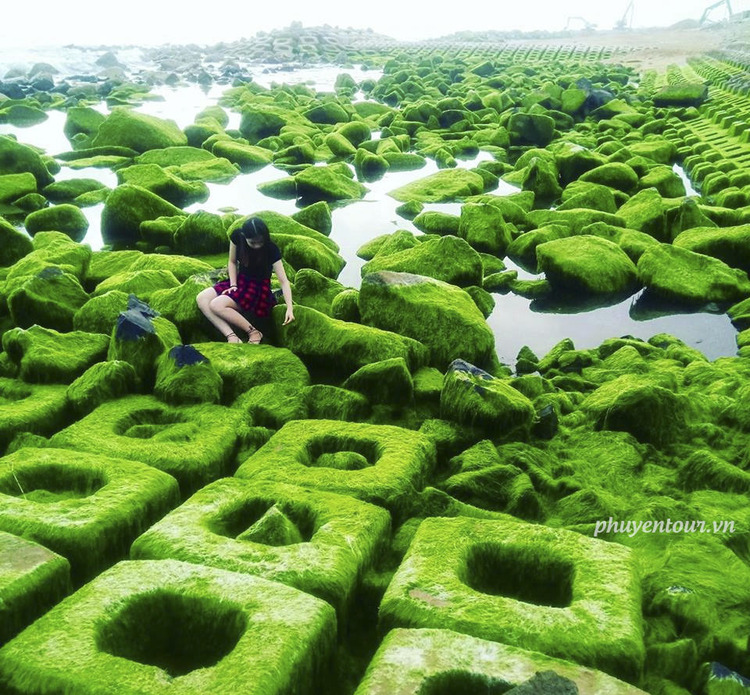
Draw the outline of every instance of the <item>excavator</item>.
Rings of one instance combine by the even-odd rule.
[[[572,25],[577,23],[581,24],[580,30],[585,31],[594,31],[598,25],[590,22],[584,18],[580,16],[568,16],[566,24],[565,31],[572,30]]]
[[[727,15],[726,19],[730,19],[733,15],[730,0],[720,0],[712,4],[706,8],[698,23],[702,26],[707,24],[714,23],[714,21],[709,19],[709,16],[712,11],[726,5]]]
[[[621,18],[616,23],[614,27],[615,30],[624,31],[628,31],[632,29],[633,16],[634,12],[634,0],[630,0]]]

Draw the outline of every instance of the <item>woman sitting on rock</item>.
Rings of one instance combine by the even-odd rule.
[[[287,308],[283,326],[294,320],[291,288],[282,263],[280,250],[270,239],[268,227],[258,216],[248,219],[230,235],[228,267],[229,279],[218,283],[198,294],[196,300],[201,311],[218,330],[232,343],[244,342],[231,330],[236,327],[247,334],[249,343],[259,344],[264,336],[255,324],[268,324],[273,306],[277,303],[270,287],[271,270],[276,272]],[[251,324],[246,315],[254,317]]]

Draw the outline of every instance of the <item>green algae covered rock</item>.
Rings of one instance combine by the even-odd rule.
[[[61,204],[51,207],[42,209],[31,213],[25,219],[24,224],[28,233],[32,236],[41,231],[58,231],[66,234],[74,241],[79,242],[83,240],[89,227],[89,222],[79,208],[71,204]]]
[[[666,299],[694,304],[705,304],[711,302],[734,302],[750,296],[750,282],[745,272],[731,268],[721,261],[683,248],[666,244],[661,244],[646,250],[640,258],[637,267],[639,276],[644,285],[655,294]]]
[[[444,282],[460,286],[477,285],[481,284],[482,274],[482,264],[480,256],[465,240],[452,236],[445,236],[438,239],[426,241],[410,248],[392,253],[379,253],[361,268],[362,277],[383,271],[388,271],[428,276]]]
[[[331,234],[332,226],[331,207],[324,201],[319,201],[305,207],[292,215],[292,219],[298,222],[302,225],[317,231],[327,236]]]
[[[0,553],[5,559],[0,576],[0,605],[2,605],[2,619],[0,623],[0,644],[4,644],[67,595],[70,591],[70,564],[65,558],[32,541],[4,532],[0,532]]]
[[[294,284],[294,299],[296,304],[311,307],[327,315],[332,315],[331,306],[335,297],[345,289],[342,284],[321,274],[312,268],[303,268],[295,273]]]
[[[169,474],[178,480],[183,497],[211,481],[227,475],[238,441],[238,426],[243,414],[239,411],[212,404],[175,407],[167,405],[152,396],[128,396],[104,403],[87,416],[55,435],[51,440],[52,446],[106,456],[144,462]]]
[[[347,262],[338,253],[331,248],[331,244],[337,245],[326,237],[320,234],[324,242],[311,237],[274,233],[271,239],[278,245],[284,260],[294,269],[312,268],[325,277],[336,279]]]
[[[416,201],[426,203],[452,202],[469,196],[481,194],[484,189],[484,183],[482,177],[477,173],[464,169],[459,169],[444,170],[405,185],[388,193],[391,197],[400,202]]]
[[[552,286],[568,292],[589,294],[610,295],[630,293],[637,287],[638,281],[636,267],[621,248],[610,241],[592,235],[579,235],[542,243],[535,248],[539,266]]]
[[[441,416],[471,427],[478,427],[492,433],[495,437],[528,432],[535,417],[535,411],[531,401],[515,389],[505,380],[496,378],[484,371],[462,359],[456,359],[449,366],[444,378],[440,399]]]
[[[16,229],[9,223],[0,216],[0,267],[12,265],[28,254],[33,250],[31,239],[26,235]]]
[[[678,84],[668,85],[661,88],[653,95],[654,106],[673,107],[677,107],[700,106],[708,97],[708,83],[692,83],[686,82]]]
[[[462,206],[457,235],[463,238],[474,248],[480,251],[501,256],[505,254],[507,248],[511,241],[511,235],[499,208],[490,204],[481,204],[467,203]]]
[[[299,306],[295,311],[295,321],[283,328],[284,307],[276,306],[273,313],[280,344],[290,350],[312,369],[333,371],[343,377],[348,376],[364,365],[390,358],[404,358],[411,370],[423,365],[427,359],[427,348],[410,337],[378,328],[333,319],[311,308]]]
[[[428,347],[431,365],[444,370],[450,362],[459,357],[489,368],[494,365],[494,335],[485,322],[484,318],[469,294],[459,288],[434,279],[412,274],[383,271],[368,274],[363,279],[359,297],[360,312],[364,323],[415,339]]]
[[[555,137],[555,121],[550,116],[543,114],[519,113],[513,113],[508,122],[508,128],[511,145],[533,145],[539,147],[546,147]]]
[[[390,521],[387,511],[352,498],[321,491],[310,492],[292,485],[231,478],[211,483],[134,543],[131,557],[139,559],[176,559],[259,576],[291,586],[326,600],[344,616],[351,604],[359,574],[377,559],[377,554],[390,528]]]
[[[125,555],[132,540],[178,502],[177,486],[173,478],[142,463],[109,458],[104,455],[45,448],[41,449],[25,448],[0,459],[0,495],[3,499],[0,529],[13,533],[19,533],[46,546],[70,560],[73,581],[78,585]]]
[[[434,447],[428,439],[420,433],[392,426],[344,422],[333,420],[299,420],[288,423],[238,469],[236,477],[260,482],[267,481],[296,484],[306,487],[349,495],[387,508],[399,514],[406,508],[416,489],[420,489],[434,466]]]
[[[83,194],[92,193],[98,191],[108,190],[106,186],[96,179],[90,178],[77,178],[58,181],[45,187],[42,192],[47,199],[54,202],[71,202]]]
[[[667,217],[662,197],[655,188],[648,188],[637,193],[618,210],[617,215],[625,221],[626,227],[646,233],[661,241],[667,241],[669,235]]]
[[[366,396],[371,403],[402,404],[410,404],[414,397],[414,384],[405,360],[401,358],[392,358],[363,366],[351,375],[343,384],[344,388],[361,393]]]
[[[628,548],[568,531],[508,520],[458,518],[425,519],[418,529],[407,554],[391,582],[380,606],[380,626],[384,632],[394,627],[434,628],[441,627],[584,664],[629,680],[638,680],[644,659],[640,588],[634,556]]]
[[[14,328],[2,335],[2,347],[12,361],[18,364],[20,368],[19,375],[23,380],[34,383],[68,383],[80,375],[93,364],[105,359],[109,343],[108,336],[77,331],[64,333],[34,325],[28,329]]]
[[[99,128],[106,118],[102,113],[91,107],[87,106],[71,106],[66,111],[66,119],[63,131],[67,138],[75,145],[78,141],[75,135],[82,134],[89,141],[95,136]]]
[[[55,181],[40,154],[34,149],[18,142],[13,138],[0,134],[0,175],[28,172],[34,176],[39,190]]]
[[[679,470],[679,481],[682,487],[687,490],[716,490],[741,494],[750,492],[750,473],[747,472],[707,450],[698,450],[689,456]]]
[[[173,405],[209,403],[219,403],[222,395],[223,385],[221,377],[208,359],[194,347],[189,345],[179,345],[163,353],[157,362],[154,395],[161,400]]]
[[[49,266],[37,274],[23,277],[9,292],[7,298],[9,311],[15,325],[26,329],[35,324],[62,331],[72,330],[74,313],[87,302],[89,298],[76,277],[53,266]]]
[[[582,408],[594,418],[596,428],[600,429],[629,432],[639,440],[660,446],[680,440],[685,436],[687,417],[687,404],[685,398],[643,376],[626,374],[604,384],[595,390],[583,403]]]
[[[118,183],[138,186],[155,194],[172,204],[181,208],[196,202],[205,202],[209,196],[209,190],[205,183],[198,181],[186,181],[174,175],[155,164],[137,164],[117,170]]]
[[[176,251],[189,255],[205,255],[227,251],[228,247],[227,233],[224,227],[221,216],[203,211],[197,211],[184,218],[182,222],[173,234],[173,245]]]
[[[219,140],[212,146],[212,153],[218,157],[222,157],[239,166],[240,170],[244,173],[248,173],[256,171],[262,168],[271,162],[272,157],[272,153],[268,150],[264,148],[245,144],[230,140]]]
[[[0,651],[0,680],[9,691],[21,684],[26,693],[46,689],[50,692],[102,692],[115,686],[121,695],[161,695],[177,679],[186,695],[235,689],[278,694],[295,691],[302,695],[311,695],[322,687],[336,646],[336,615],[334,609],[323,601],[291,587],[247,574],[169,560],[119,563],[52,610],[24,634]]]
[[[166,120],[140,113],[124,107],[114,107],[105,121],[100,124],[96,135],[92,141],[92,147],[115,146],[129,147],[140,153],[150,150],[187,145],[187,138],[173,121]]]
[[[73,317],[73,328],[77,331],[82,331],[90,333],[99,333],[110,336],[119,316],[128,307],[128,294],[118,290],[112,290],[105,293],[89,299],[76,311]]]
[[[298,173],[294,177],[297,195],[304,200],[309,202],[326,201],[357,200],[363,197],[367,190],[363,185],[340,173],[332,167],[327,166],[321,167],[311,166]]]
[[[140,226],[142,222],[149,220],[155,220],[160,217],[185,216],[184,212],[159,196],[141,187],[130,184],[124,184],[114,189],[107,199],[102,214],[102,236],[105,242],[115,247],[132,246],[141,239]]]
[[[115,399],[135,392],[137,385],[137,375],[132,365],[124,361],[112,360],[94,364],[75,380],[71,383],[66,392],[66,396],[75,413],[81,417],[87,414],[106,401]]]
[[[153,293],[158,290],[177,287],[181,284],[169,270],[139,270],[114,275],[99,283],[93,293],[95,297],[114,291],[118,291],[128,294],[133,294],[143,301],[148,301]]]
[[[0,175],[0,204],[9,203],[16,201],[26,195],[36,193],[37,189],[37,183],[32,173],[25,172],[24,173]]]
[[[746,271],[750,270],[750,224],[730,227],[695,227],[682,232],[673,240],[674,246],[719,259],[731,267],[740,268]]]
[[[620,162],[613,162],[601,165],[582,174],[579,178],[580,181],[601,184],[628,193],[634,192],[638,185],[638,176],[634,170],[627,164]]]
[[[26,432],[42,435],[49,435],[67,423],[69,416],[69,405],[66,398],[64,385],[30,385],[18,380],[0,377],[0,450],[4,450],[13,437],[19,433]]]
[[[82,281],[86,274],[92,256],[91,247],[73,242],[66,234],[59,232],[38,232],[32,241],[33,251],[21,259],[8,269],[6,279],[15,281],[25,277],[35,275],[51,267],[70,274]]]
[[[455,215],[432,210],[428,210],[420,213],[414,218],[413,223],[416,228],[425,233],[431,234],[452,235],[459,236],[460,217]]]
[[[448,629],[409,629],[395,628],[386,635],[354,695],[377,695],[381,693],[407,693],[458,692],[467,687],[477,688],[477,692],[505,692],[529,695],[546,692],[558,694],[577,693],[581,695],[646,695],[644,691],[601,672],[566,661],[545,656],[537,651],[529,651],[495,641],[480,639]],[[558,683],[546,687],[558,687],[554,690],[537,690],[540,674],[557,674]]]

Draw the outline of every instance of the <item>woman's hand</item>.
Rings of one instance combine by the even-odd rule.
[[[223,291],[222,292],[221,294],[223,295],[227,295],[232,291],[237,289],[237,286],[235,285],[230,285],[230,287]]]
[[[282,325],[286,325],[295,320],[292,307],[287,307],[285,318],[285,319]]]

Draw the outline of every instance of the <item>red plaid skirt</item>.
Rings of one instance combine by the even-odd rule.
[[[277,302],[271,290],[270,278],[262,280],[239,274],[237,278],[237,288],[228,292],[226,296],[234,300],[244,312],[251,312],[257,316],[262,317],[269,317],[272,308]],[[230,287],[230,280],[225,280],[214,285],[213,289],[220,295]]]

